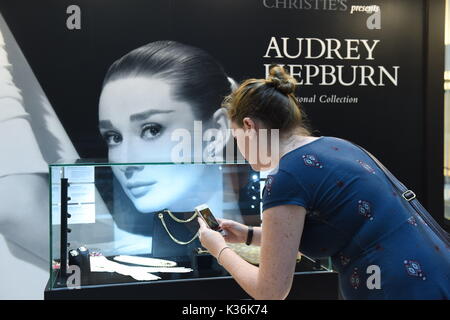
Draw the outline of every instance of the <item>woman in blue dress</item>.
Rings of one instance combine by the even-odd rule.
[[[269,79],[248,79],[224,101],[224,105],[227,109],[238,148],[247,160],[252,159],[251,150],[260,150],[258,129],[279,129],[279,151],[270,153],[270,162],[249,161],[254,170],[272,170],[267,179],[263,194],[262,227],[255,227],[251,233],[248,227],[230,220],[221,220],[222,229],[228,231],[226,236],[207,228],[200,218],[200,239],[203,245],[234,278],[249,295],[256,299],[285,299],[291,289],[297,252],[314,257],[331,257],[334,269],[339,273],[340,290],[345,299],[448,299],[450,295],[450,250],[447,241],[438,235],[412,210],[372,159],[363,151],[350,142],[331,136],[313,137],[304,124],[302,111],[294,94],[296,82],[282,67],[272,66]],[[249,264],[227,247],[226,242],[246,242],[261,246],[260,267]]]

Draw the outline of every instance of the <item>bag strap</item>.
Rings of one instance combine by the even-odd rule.
[[[448,247],[450,244],[450,234],[443,229],[433,218],[428,212],[421,204],[416,197],[416,194],[411,190],[410,190],[393,175],[378,159],[369,152],[362,147],[357,144],[347,140],[340,138],[340,139],[348,142],[356,146],[369,156],[377,165],[384,173],[396,190],[407,203],[409,203],[411,206],[422,219],[438,237],[442,239]]]

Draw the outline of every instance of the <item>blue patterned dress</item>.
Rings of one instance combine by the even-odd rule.
[[[424,222],[419,215],[408,208],[409,204],[398,194],[388,179],[367,154],[349,142],[335,137],[323,136],[284,155],[281,159],[278,167],[268,176],[263,193],[263,210],[285,204],[294,204],[306,208],[307,213],[299,250],[304,254],[313,257],[331,257],[334,269],[338,272],[341,292],[345,299],[450,299],[450,249]]]

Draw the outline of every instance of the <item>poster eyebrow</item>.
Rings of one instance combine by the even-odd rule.
[[[170,113],[175,111],[173,110],[166,110],[153,109],[139,113],[134,114],[130,116],[130,121],[135,121],[144,120],[151,116],[155,114],[164,113]]]
[[[103,120],[99,121],[99,128],[104,129],[113,129],[114,127],[111,121],[109,120]]]

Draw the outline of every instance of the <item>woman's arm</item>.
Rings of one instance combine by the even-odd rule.
[[[261,244],[261,240],[262,228],[260,227],[253,227],[253,235],[251,243],[251,245],[258,246],[262,245]]]
[[[284,205],[270,208],[263,212],[263,223],[261,233],[261,251],[260,264],[259,268],[250,264],[244,260],[233,251],[229,249],[223,250],[220,256],[220,262],[246,292],[255,299],[285,299],[291,288],[295,266],[297,256],[306,213],[306,210],[302,207],[294,205]],[[226,245],[224,240],[221,241],[217,236],[221,237],[219,233],[207,229],[201,220],[201,231],[200,235],[202,243],[216,258],[222,248]]]
[[[220,224],[220,227],[228,233],[224,237],[226,242],[233,243],[245,243],[247,239],[249,226],[240,223],[233,220],[223,219],[217,219]],[[261,227],[254,227],[253,237],[252,238],[251,245],[259,246],[261,241]]]

